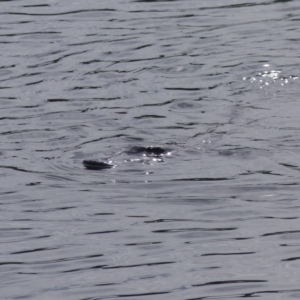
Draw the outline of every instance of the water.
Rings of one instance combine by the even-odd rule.
[[[0,109],[1,140],[0,159],[1,180],[0,263],[1,299],[78,300],[120,299],[238,299],[242,298],[281,299],[299,298],[300,203],[299,100],[299,1],[237,0],[207,1],[142,1],[122,0],[56,1],[21,0],[0,2]],[[170,150],[170,155],[155,157],[127,151],[134,147],[159,146]],[[109,162],[115,167],[103,170],[86,170],[81,162],[87,159]]]

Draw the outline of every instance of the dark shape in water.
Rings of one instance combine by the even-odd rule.
[[[99,170],[111,168],[114,166],[112,165],[104,162],[93,160],[84,160],[83,163],[84,167],[90,170]]]
[[[143,154],[149,156],[160,156],[166,153],[167,152],[164,148],[157,146],[150,146],[146,147],[142,146],[134,146],[129,149],[125,151],[124,152],[130,155],[135,154]]]
[[[142,146],[134,146],[123,152],[129,155],[133,155],[140,154],[148,156],[155,157],[161,156],[166,153],[167,153],[167,150],[161,147],[157,146],[150,146],[146,147]],[[111,168],[115,165],[95,160],[84,160],[83,163],[84,167],[90,170],[101,170]]]
[[[146,147],[145,151],[147,155],[161,156],[162,155],[166,153],[167,152],[164,148],[156,146],[148,146],[150,147]]]

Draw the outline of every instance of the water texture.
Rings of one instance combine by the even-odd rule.
[[[300,295],[300,198],[300,159],[299,48],[300,2],[295,0],[231,0],[209,1],[196,0],[158,1],[127,0],[101,1],[16,0],[0,2],[0,180],[0,293],[3,300],[23,299],[54,300],[146,299],[152,300],[241,299],[245,298],[276,299],[299,299]],[[99,170],[89,170],[81,163],[85,160],[96,160],[113,166]],[[160,147],[166,150],[157,155],[147,152],[148,147]]]

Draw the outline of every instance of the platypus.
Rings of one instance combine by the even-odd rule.
[[[142,155],[142,156],[158,158],[161,157],[166,154],[171,152],[173,150],[166,149],[159,146],[146,146],[148,147],[140,146],[134,146],[120,153],[125,153],[129,155]],[[84,159],[83,164],[86,169],[93,170],[99,170],[108,169],[114,167],[115,165],[109,162],[105,162],[96,160],[85,160]]]

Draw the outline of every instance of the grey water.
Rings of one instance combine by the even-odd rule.
[[[300,294],[300,64],[300,2],[295,0],[225,0],[215,1],[193,0],[112,0],[61,1],[55,0],[0,0],[0,217],[0,299],[77,300],[122,299],[151,300],[241,299],[246,298],[273,299],[300,299]],[[93,171],[83,166],[84,159],[112,164],[111,168]],[[152,155],[131,149],[144,149],[148,147],[160,147],[167,150],[161,155]]]

